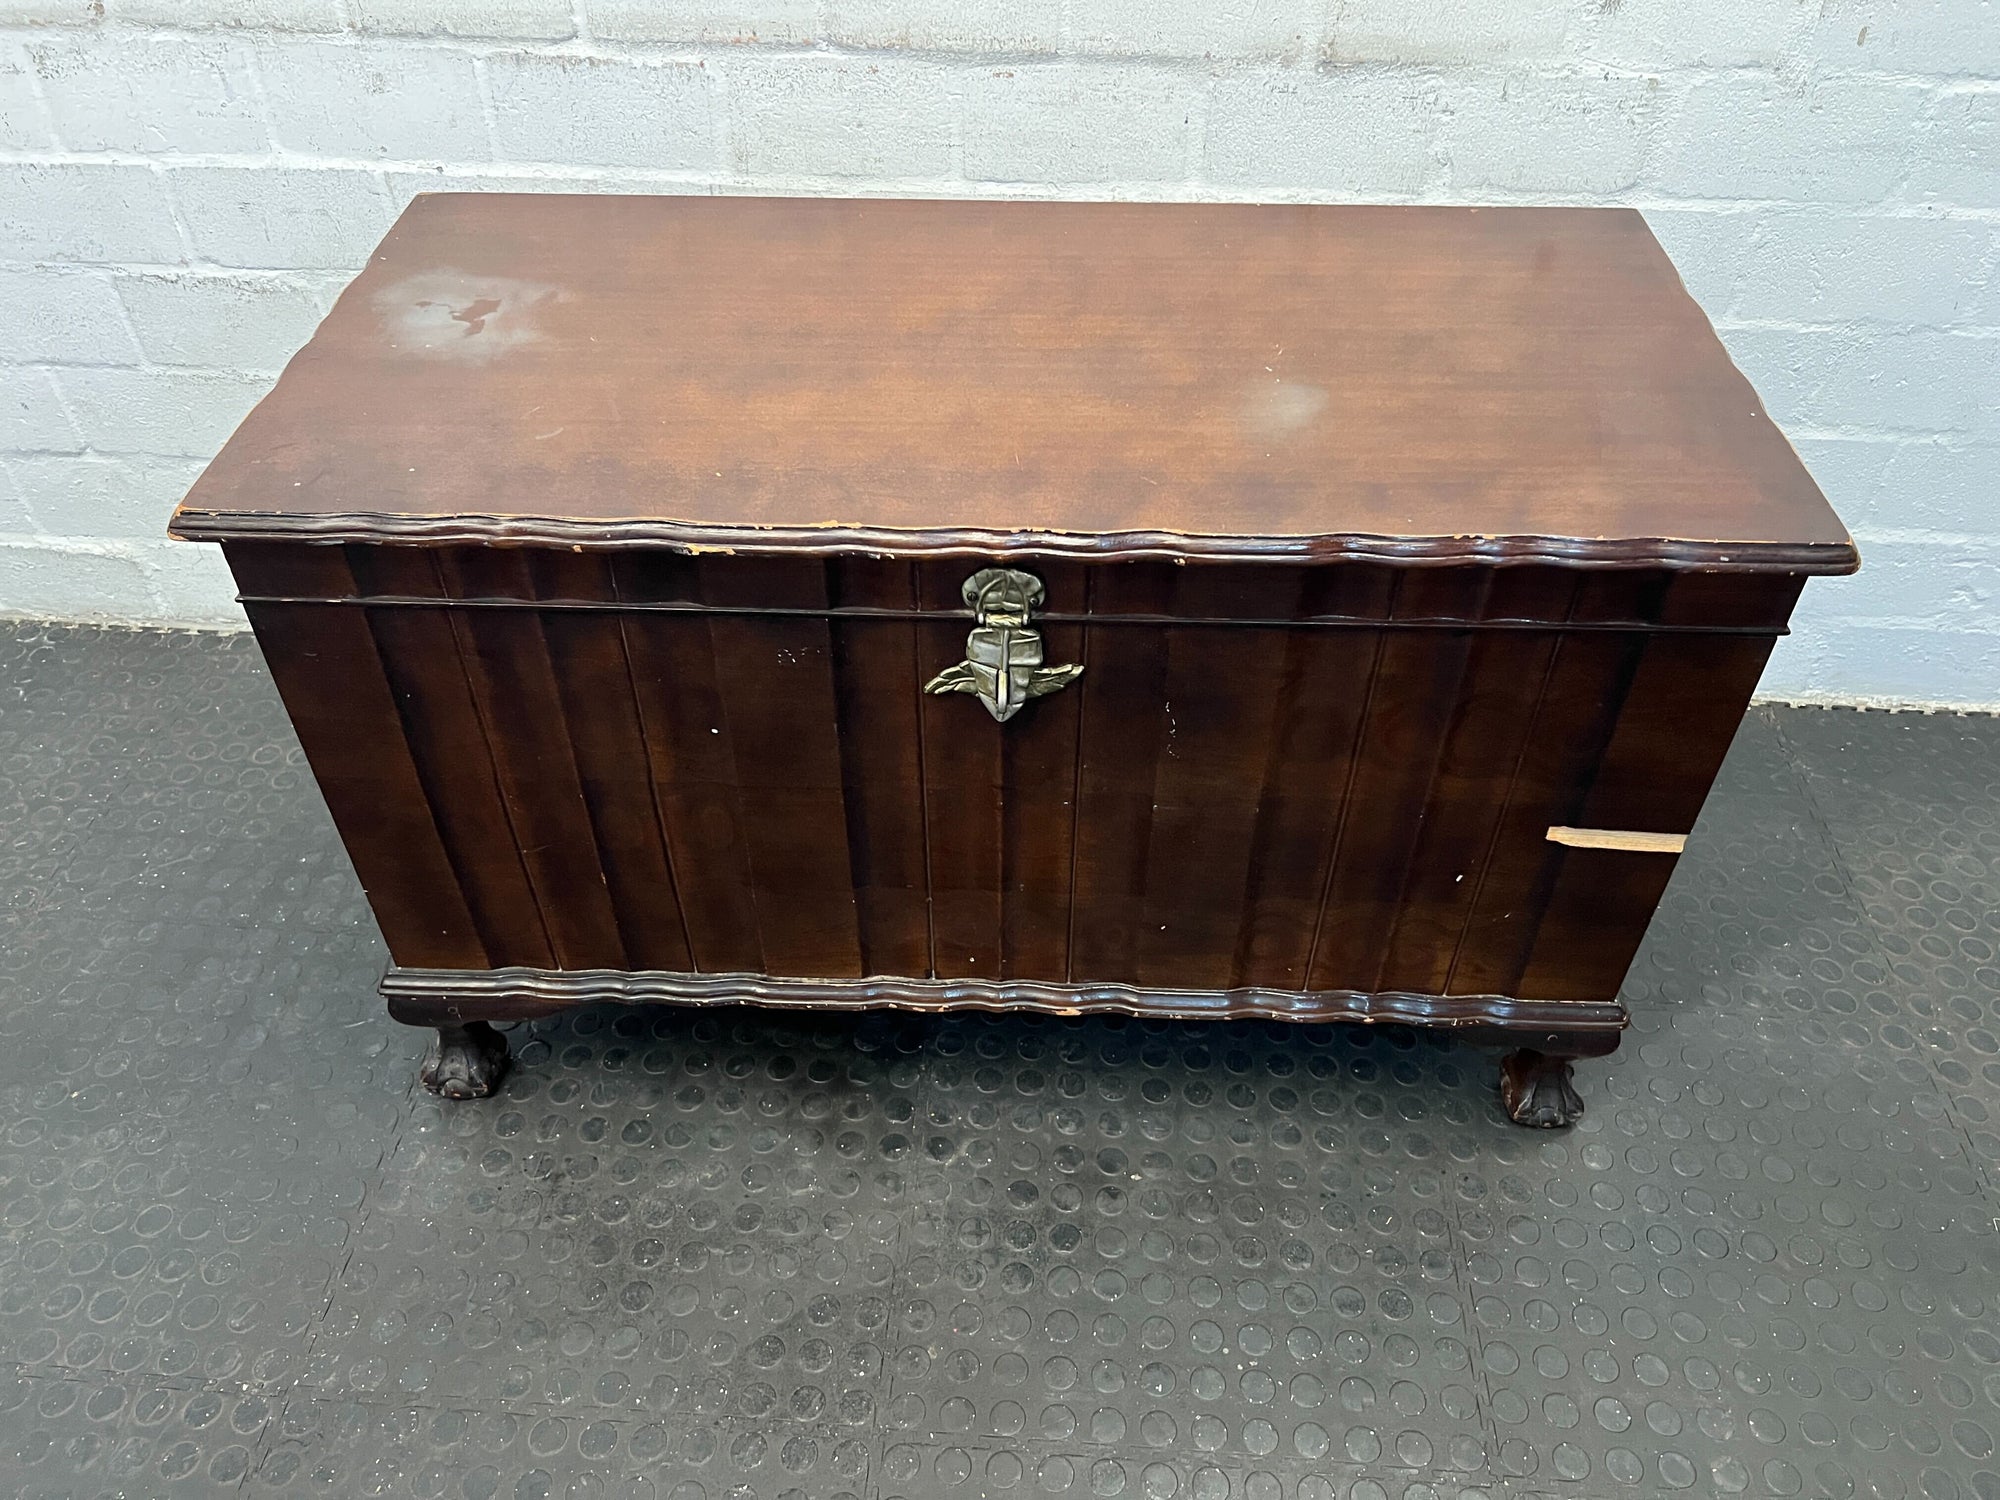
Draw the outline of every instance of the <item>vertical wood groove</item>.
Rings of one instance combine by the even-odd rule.
[[[1448,953],[1442,929],[1453,926],[1457,878],[1465,869],[1464,830],[1480,798],[1480,755],[1501,691],[1475,673],[1491,659],[1504,663],[1523,646],[1518,638],[1495,636],[1475,650],[1498,569],[1407,570],[1398,581],[1391,619],[1384,629],[1382,663],[1363,736],[1363,763],[1353,788],[1310,988],[1427,989]],[[1415,633],[1394,630],[1394,618],[1436,614],[1465,622],[1446,631]]]
[[[1615,735],[1639,675],[1645,656],[1645,643],[1637,640],[1621,659],[1614,690],[1604,695],[1605,708],[1596,725],[1592,752],[1585,763],[1583,775],[1567,788],[1566,805],[1575,809],[1579,819],[1600,771],[1604,752]],[[1534,888],[1536,898],[1527,903],[1527,918],[1518,928],[1518,942],[1508,969],[1503,993],[1517,994],[1533,962],[1552,894],[1561,879],[1569,851],[1551,844],[1544,853],[1545,863]]]
[[[1272,824],[1284,815],[1284,807],[1273,791],[1287,752],[1285,725],[1298,723],[1306,644],[1299,632],[1287,632],[1280,690],[1274,697],[1251,839],[1252,856],[1246,872],[1246,883],[1229,970],[1232,987],[1259,983],[1253,972],[1257,959],[1255,948],[1261,927],[1257,897],[1260,878],[1269,875],[1269,844]]]
[[[1081,742],[1071,967],[1079,981],[1135,982],[1148,954],[1142,940],[1153,872],[1160,766],[1167,749],[1165,704],[1170,692],[1167,636],[1160,628],[1097,628],[1091,648],[1093,686],[1076,726]],[[1093,613],[1165,615],[1175,581],[1172,569],[1153,565],[1124,565],[1099,571]]]
[[[602,886],[624,967],[651,967],[641,955],[644,934],[637,927],[614,877],[619,866],[608,845],[599,810],[590,793],[590,781],[578,750],[577,727],[556,648],[550,639],[544,614],[538,610],[532,617],[534,634],[549,669],[550,682],[554,689],[562,752],[578,789],[584,816],[581,827]]]
[[[1315,911],[1312,935],[1300,987],[1310,989],[1317,966],[1327,917],[1355,798],[1355,789],[1362,767],[1367,736],[1387,641],[1387,631],[1377,631],[1360,712],[1357,716],[1333,840]],[[1398,574],[1389,600],[1392,613],[1405,575]]]
[[[460,903],[467,909],[480,944],[490,963],[501,949],[484,930],[477,906],[472,899],[461,852],[454,848],[438,818],[437,802],[423,763],[415,753],[407,708],[399,695],[392,690],[389,694],[417,780],[424,794],[425,814],[452,873]],[[391,681],[388,664],[367,612],[362,611],[367,633],[386,681]]]
[[[934,874],[933,831],[930,813],[931,786],[925,719],[924,665],[921,653],[922,636],[917,625],[909,626],[912,646],[912,672],[909,687],[914,695],[915,740],[918,763],[918,800],[923,852],[925,933],[928,978],[939,978],[935,901],[936,891]],[[915,565],[911,565],[909,577],[911,609],[921,607],[920,576]]]
[[[1024,866],[1020,844],[1027,831],[1015,818],[1016,789],[1021,783],[1021,742],[1019,736],[1005,732],[1008,726],[1000,726],[1002,732],[996,737],[998,786],[994,807],[996,830],[996,882],[998,890],[998,976],[1002,979],[1016,977],[1013,970],[1022,905],[1016,887]]]
[[[1520,788],[1521,773],[1532,745],[1536,743],[1548,697],[1549,686],[1554,679],[1567,637],[1559,636],[1554,640],[1537,689],[1534,706],[1510,767],[1506,791],[1493,818],[1491,831],[1483,854],[1440,992],[1451,994],[1470,931],[1483,898],[1496,853]],[[1574,617],[1578,589],[1572,579],[1569,599],[1563,611],[1565,623]]]
[[[855,905],[862,971],[869,975],[928,976],[931,964],[931,918],[918,700],[910,688],[919,678],[919,644],[915,623],[905,618],[831,621],[830,666],[847,856],[846,876]],[[907,609],[914,603],[914,570],[907,564],[849,559],[827,562],[823,586],[830,601]]]
[[[684,944],[661,946],[658,890],[649,877],[665,877],[667,900],[674,904],[678,931],[678,892],[660,845],[643,836],[635,849],[629,841],[630,830],[650,828],[654,803],[641,723],[618,723],[618,703],[631,703],[629,663],[624,659],[622,627],[607,635],[601,619],[580,620],[560,611],[536,610],[533,615],[533,638],[547,667],[562,751],[583,817],[580,830],[587,839],[606,898],[612,929],[629,968],[684,968],[692,959]],[[642,780],[647,816],[637,817],[627,803]],[[604,674],[603,663],[614,643],[619,653],[610,674]],[[648,852],[662,856],[657,870],[645,869]],[[641,775],[632,775],[632,754],[636,749]],[[538,583],[531,559],[528,573]]]
[[[473,686],[459,660],[456,640],[440,611],[355,610],[394,702],[398,727],[430,817],[491,963],[554,964],[541,906],[529,881],[508,819],[486,732],[476,709]],[[423,551],[352,547],[326,550],[328,565],[337,566],[351,585],[369,593],[383,588],[441,598],[436,564]]]
[[[376,644],[363,623],[337,605],[249,605],[245,612],[394,961],[419,966],[470,967],[494,962],[429,800]],[[239,581],[255,567],[252,559],[230,556]],[[365,736],[373,729],[385,742],[374,746]]]
[[[633,965],[626,917],[615,897],[609,874],[618,862],[608,856],[574,733],[568,696],[541,611],[531,608],[503,615],[447,609],[521,853],[544,916],[559,969],[601,967],[612,956],[619,967]],[[443,594],[452,598],[498,586],[534,598],[533,554],[503,549],[471,549],[456,553],[434,552]],[[496,714],[505,714],[507,723],[496,727]]]
[[[1697,812],[1769,649],[1766,640],[1697,628],[1752,618],[1780,623],[1797,588],[1697,577],[1345,564],[1311,568],[1044,561],[1039,568],[1068,617],[1043,627],[1050,660],[1081,663],[1082,680],[998,725],[969,700],[924,695],[924,676],[963,651],[962,566],[856,558],[740,559],[362,547],[231,551],[244,591],[352,598],[363,608],[261,603],[250,611],[394,951],[467,966],[581,967],[1222,988],[1513,994],[1538,1001],[1609,1000],[1672,869],[1672,856],[1556,849],[1544,837],[1551,823],[1683,832]],[[520,591],[516,613],[455,609],[455,597]],[[610,617],[543,610],[540,599],[602,598]],[[661,601],[716,605],[722,614],[632,613],[630,605]],[[1282,624],[1335,610],[1357,619],[1348,632]],[[1484,630],[1483,620],[1545,618],[1545,635]],[[365,605],[378,592],[436,604],[392,613]],[[1463,621],[1450,629],[1399,633],[1398,618]],[[1262,613],[1271,629],[1196,625]]]
[[[1429,764],[1423,778],[1423,789],[1416,801],[1417,814],[1401,843],[1395,878],[1395,894],[1385,907],[1388,919],[1369,983],[1361,988],[1380,990],[1395,954],[1397,934],[1402,930],[1408,907],[1411,880],[1425,831],[1431,822],[1438,791],[1438,779],[1457,730],[1469,708],[1467,668],[1471,659],[1472,643],[1469,638],[1459,644],[1460,660],[1453,677],[1451,703],[1429,754]]]
[[[752,884],[759,945],[774,974],[858,976],[862,966],[860,912],[850,881],[845,777],[838,733],[831,628],[825,616],[729,613],[710,618],[715,690],[727,733],[719,768],[740,792],[738,822]],[[702,558],[700,569],[702,596],[709,603],[766,605],[821,610],[827,607],[827,575],[822,561],[812,558],[721,559]]]
[[[651,755],[650,772],[671,858],[688,879],[678,888],[690,947],[690,965],[698,972],[757,972],[765,969],[737,792],[729,769],[721,762],[722,739],[707,732],[725,723],[724,709],[714,689],[715,665],[707,621],[695,616],[630,616],[624,626],[640,720]],[[619,578],[620,589],[642,590],[663,580],[637,572]],[[671,587],[688,587],[690,580],[676,572],[663,581]],[[612,570],[620,575],[641,563],[619,560]]]
[[[1560,636],[1481,631],[1475,622],[1453,648],[1439,642],[1439,659],[1457,659],[1449,717],[1441,724],[1428,782],[1396,896],[1386,953],[1371,982],[1374,990],[1446,993],[1482,889],[1510,826],[1507,815],[1526,755],[1535,738]],[[1520,576],[1488,571],[1470,615],[1507,617],[1519,613]],[[1566,615],[1572,601],[1559,591],[1551,601]],[[1517,857],[1539,858],[1539,846],[1510,851]],[[1547,585],[1532,579],[1526,587],[1545,598]],[[1525,845],[1518,827],[1511,837]]]
[[[653,825],[668,878],[690,971],[697,971],[696,951],[684,897],[685,887],[672,845],[656,772],[656,751],[640,694],[629,629],[630,616],[622,612],[617,617],[618,647],[646,774],[646,790],[653,817]],[[619,570],[607,562],[603,570],[604,583],[611,599],[623,603],[624,597]]]
[[[1265,751],[1250,827],[1249,856],[1245,863],[1234,938],[1226,979],[1231,986],[1250,983],[1246,976],[1251,957],[1249,950],[1257,927],[1256,893],[1260,875],[1260,836],[1275,807],[1274,784],[1282,766],[1285,721],[1295,714],[1298,696],[1297,634],[1288,631],[1279,692],[1273,696],[1263,735]]]
[[[546,900],[526,854],[512,804],[500,768],[490,724],[477,691],[462,632],[468,624],[462,612],[446,610],[446,617],[458,666],[480,734],[490,775],[493,779],[497,800],[508,827],[509,837],[519,861],[523,879],[534,898],[544,942],[558,967],[561,961]],[[440,596],[449,595],[440,551],[426,553]]]
[[[684,886],[675,858],[654,770],[655,752],[639,692],[625,616],[618,618],[618,642],[646,771],[647,794],[652,809],[654,826],[674,899],[675,909],[691,971],[698,971],[692,934],[682,893]],[[619,585],[614,571],[611,575],[611,587],[615,594]]]
[[[424,796],[426,812],[455,881],[462,903],[466,906],[489,962],[505,951],[505,944],[488,931],[478,903],[473,899],[465,865],[465,852],[456,846],[439,818],[439,796],[423,757],[417,752],[417,736],[404,695],[394,690],[396,675],[377,631],[372,611],[362,610],[364,628],[386,682],[392,688],[389,694],[417,780]],[[548,931],[537,899],[535,909],[545,945]],[[509,838],[518,846],[509,827]]]
[[[1074,982],[1078,863],[1083,793],[1084,742],[1088,713],[1088,693],[1092,679],[1089,669],[1093,629],[1087,623],[1079,630],[1079,660],[1084,669],[1077,679],[1077,724],[1070,781],[1070,853],[1066,908],[1063,973],[1066,982]],[[1087,617],[1092,613],[1092,602],[1095,586],[1095,573],[1085,571],[1080,612]]]
[[[997,880],[1001,893],[1001,973],[1006,978],[1044,978],[1067,971],[1074,818],[1073,776],[1083,700],[1077,692],[1080,682],[1036,701],[1006,725],[999,726],[1001,784]],[[1050,662],[1074,662],[1086,659],[1081,625],[1063,622],[1044,628],[1044,647]],[[1045,581],[1055,599],[1072,600],[1081,587],[1072,568],[1054,569]]]

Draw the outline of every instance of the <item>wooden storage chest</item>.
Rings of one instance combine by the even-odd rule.
[[[1626,1019],[1618,987],[1804,578],[1856,567],[1853,545],[1635,213],[1622,210],[1296,207],[442,195],[419,198],[176,513],[174,535],[218,542],[388,943],[391,1013],[439,1029],[425,1081],[454,1096],[489,1092],[506,1058],[490,1022],[592,1000],[1093,1010],[1446,1024],[1511,1044],[1502,1093],[1524,1124],[1574,1118],[1568,1059],[1611,1050]]]

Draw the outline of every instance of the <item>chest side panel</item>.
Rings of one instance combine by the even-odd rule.
[[[1628,659],[1617,711],[1598,755],[1579,769],[1566,798],[1576,813],[1552,821],[1572,826],[1674,833],[1691,831],[1740,724],[1775,642],[1770,634],[1708,634],[1690,630],[1641,637]],[[1505,993],[1550,1000],[1597,999],[1615,995],[1678,860],[1675,854],[1551,845],[1536,888],[1548,894],[1534,904],[1533,942]],[[1719,612],[1781,626],[1800,592],[1800,580],[1769,579],[1745,598],[1740,580],[1688,574],[1663,589],[1659,618],[1667,625],[1698,625]]]
[[[431,740],[409,728],[410,703],[415,696],[438,703],[432,724],[444,719],[447,706],[463,701],[462,679],[449,653],[433,655],[443,686],[429,694],[390,671],[369,612],[346,603],[358,590],[343,549],[272,546],[226,549],[263,655],[392,954],[400,964],[458,968],[548,961],[548,949],[532,940],[541,920],[526,889],[508,880],[482,904],[482,850],[450,837],[448,796],[435,785],[436,759],[424,753]],[[476,822],[493,865],[517,873],[516,843],[483,775],[473,789],[489,794]],[[527,898],[508,913],[523,927],[519,933],[496,932],[484,919],[503,908],[510,893]],[[474,725],[470,763],[485,766],[483,737]],[[325,601],[263,603],[249,596]]]

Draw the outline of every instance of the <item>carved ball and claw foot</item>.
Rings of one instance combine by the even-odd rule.
[[[509,1050],[505,1037],[484,1021],[440,1025],[420,1069],[420,1083],[430,1093],[445,1099],[461,1100],[487,1097],[495,1092],[509,1065]]]
[[[1504,1108],[1515,1123],[1532,1128],[1557,1128],[1571,1125],[1584,1111],[1584,1104],[1573,1084],[1572,1058],[1525,1048],[1506,1054],[1501,1061],[1500,1091]]]

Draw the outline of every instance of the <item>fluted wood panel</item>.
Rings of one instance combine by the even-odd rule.
[[[930,975],[933,970],[924,767],[919,694],[910,690],[877,691],[875,684],[908,684],[922,679],[917,626],[905,620],[837,619],[831,622],[832,677],[838,724],[850,883],[855,902],[861,969],[866,974]],[[842,559],[827,564],[828,598],[836,606],[911,611],[917,606],[914,566]]]
[[[481,969],[508,961],[483,942],[412,752],[405,745],[400,702],[389,683],[361,612],[334,604],[252,605],[247,613],[373,909],[398,961],[412,965]]]
[[[1684,832],[1692,823],[1769,650],[1768,636],[1656,628],[1781,623],[1795,586],[1554,568],[1046,564],[1048,659],[1085,663],[1081,680],[998,725],[968,696],[926,697],[921,683],[962,656],[969,623],[957,587],[975,564],[491,550],[232,546],[245,594],[263,599],[250,612],[399,964],[437,967],[604,968],[836,978],[864,975],[1610,999],[1673,866],[1673,857],[1565,849],[1545,840],[1552,823]],[[352,732],[333,729],[330,689],[354,703]]]
[[[573,729],[564,712],[562,693],[539,615],[533,611],[447,610],[460,665],[471,688],[493,767],[558,967],[580,968],[615,954],[611,967],[631,967],[620,932],[604,846],[606,832],[595,819],[583,786]],[[517,550],[463,550],[436,554],[449,597],[529,591],[528,554]],[[594,715],[586,723],[591,741],[601,743],[615,732],[615,722]]]
[[[362,613],[373,652],[403,708],[400,723],[434,819],[491,962],[554,967],[556,954],[491,749],[489,727],[481,713],[462,659],[455,619],[442,609],[371,608]],[[435,554],[409,549],[346,549],[356,585],[370,592],[443,598],[443,581]],[[371,748],[365,741],[354,747],[364,755]],[[319,548],[337,562],[341,553]]]

